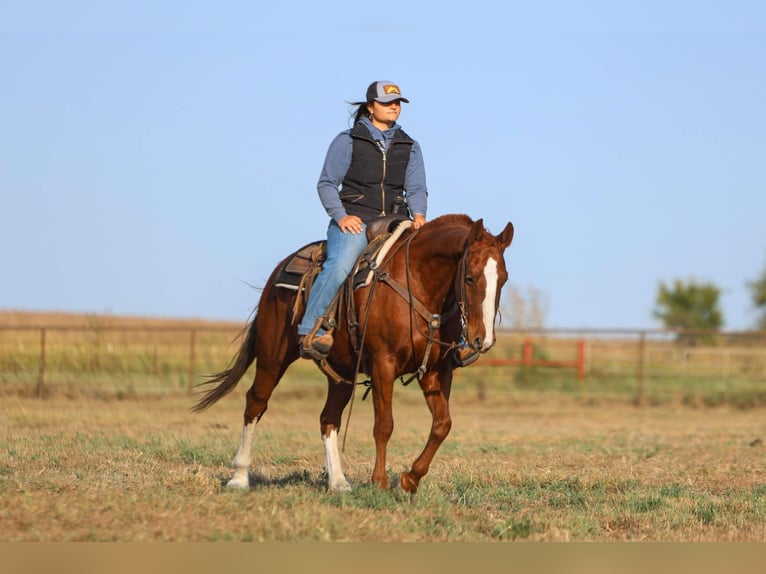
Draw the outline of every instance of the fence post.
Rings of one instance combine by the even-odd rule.
[[[645,337],[645,332],[641,331],[639,339],[639,356],[637,368],[637,393],[635,399],[636,404],[640,405],[643,404],[644,392],[644,373],[645,351],[646,344]]]
[[[190,352],[189,361],[188,384],[188,393],[192,395],[194,383],[195,369],[195,357],[196,335],[196,329],[192,327],[190,334]]]
[[[45,327],[40,327],[40,347],[39,368],[39,372],[36,390],[36,395],[39,399],[44,396],[44,392],[46,364],[46,331]]]
[[[582,338],[578,340],[577,350],[578,348],[578,358],[577,362],[578,378],[581,381],[585,380],[586,372],[585,366],[586,346],[585,339]]]
[[[533,361],[533,349],[531,337],[527,336],[524,341],[523,352],[523,365],[531,365]]]

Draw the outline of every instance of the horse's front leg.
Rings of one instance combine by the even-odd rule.
[[[350,491],[352,487],[346,478],[342,469],[338,444],[338,433],[341,427],[342,412],[348,403],[353,393],[353,385],[345,383],[338,383],[328,377],[328,391],[326,403],[320,417],[320,430],[325,450],[326,467],[328,475],[328,485],[331,490],[340,491]]]
[[[374,420],[373,435],[376,447],[376,457],[371,479],[372,483],[377,485],[382,489],[386,489],[388,485],[388,480],[386,472],[386,459],[387,445],[392,434],[394,425],[392,411],[392,401],[394,377],[393,361],[378,360],[373,363],[372,374],[374,414]]]
[[[449,398],[452,380],[452,368],[447,368],[440,373],[434,372],[427,373],[420,382],[427,404],[432,415],[432,424],[430,432],[425,448],[413,463],[410,471],[401,474],[401,485],[404,490],[410,493],[416,492],[421,478],[427,474],[432,460],[440,446],[450,432],[451,426],[451,418],[449,410]]]

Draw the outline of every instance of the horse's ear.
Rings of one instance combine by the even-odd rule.
[[[513,225],[510,221],[506,226],[502,233],[497,237],[501,244],[506,248],[511,244],[514,234],[514,229]]]
[[[483,218],[473,222],[469,235],[469,242],[476,242],[480,240],[485,231],[483,222]]]

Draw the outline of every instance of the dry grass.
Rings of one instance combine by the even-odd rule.
[[[647,389],[645,407],[633,407],[634,384],[623,379],[579,383],[567,375],[529,369],[510,373],[477,365],[458,372],[453,397],[453,429],[415,498],[394,489],[384,492],[367,486],[374,456],[371,404],[356,400],[343,462],[355,490],[344,495],[326,492],[318,421],[325,385],[311,363],[296,363],[278,389],[257,433],[249,493],[231,493],[222,487],[231,475],[230,462],[238,445],[245,381],[235,393],[199,416],[188,412],[194,398],[187,396],[188,340],[136,339],[97,340],[78,355],[69,351],[59,359],[51,350],[48,399],[31,398],[35,369],[28,381],[5,368],[0,425],[0,541],[188,541],[243,540],[464,541],[545,540],[766,541],[766,419],[759,385],[744,389],[721,381],[694,386],[663,382]],[[395,399],[396,427],[389,451],[389,473],[393,482],[423,447],[430,419],[418,389],[397,387]],[[0,312],[0,324],[24,326],[86,326],[95,330],[117,327],[209,327],[208,321]],[[222,369],[232,353],[228,333],[222,341],[198,340],[197,374]],[[112,344],[114,352],[102,353],[103,342]],[[240,325],[215,324],[235,332]]]
[[[456,388],[453,400],[454,429],[413,499],[395,489],[384,493],[366,485],[372,467],[371,404],[355,402],[343,464],[356,490],[347,494],[328,493],[325,488],[322,447],[318,435],[318,415],[322,402],[319,378],[289,380],[277,392],[257,434],[249,493],[231,493],[221,487],[231,474],[229,464],[239,441],[243,388],[200,416],[189,414],[190,397],[176,394],[157,400],[102,401],[90,399],[4,397],[0,413],[0,506],[0,540],[199,541],[228,540],[418,541],[545,540],[766,541],[766,480],[764,476],[766,425],[762,410],[698,409],[671,407],[636,408],[622,402],[581,401],[566,395],[522,393],[489,406]],[[397,389],[395,412],[397,424],[390,450],[389,467],[392,480],[422,448],[430,420],[418,391],[412,387]]]
[[[185,319],[145,316],[126,316],[122,315],[83,313],[55,312],[43,312],[16,310],[6,310],[0,309],[0,325],[11,327],[63,327],[86,328],[120,328],[124,327],[137,328],[189,328],[193,327],[206,328],[230,328],[237,329],[241,327],[240,322],[222,321],[217,321],[206,319]]]

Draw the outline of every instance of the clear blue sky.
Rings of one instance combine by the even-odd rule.
[[[348,125],[348,101],[360,99],[371,80],[396,80],[408,98],[399,122],[423,146],[429,185],[429,217],[459,211],[480,218],[496,233],[512,220],[517,236],[506,255],[513,286],[539,290],[549,299],[548,327],[656,327],[651,314],[660,280],[695,279],[720,286],[727,329],[749,328],[756,320],[746,285],[766,269],[766,2],[757,1],[574,1],[374,2],[0,1],[0,308],[246,320],[272,267],[288,252],[324,235],[327,220],[314,187],[330,140]]]

